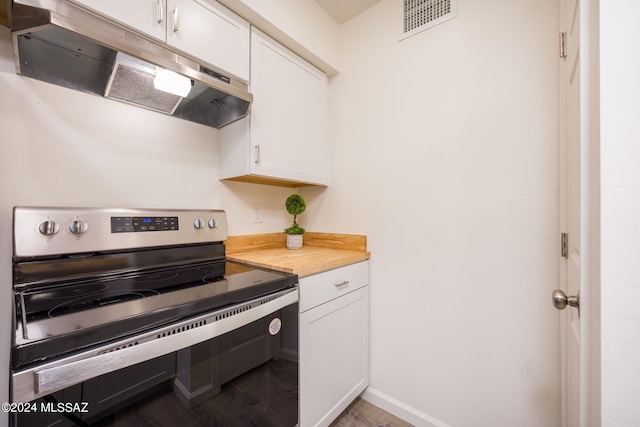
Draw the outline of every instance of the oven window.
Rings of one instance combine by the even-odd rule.
[[[221,336],[155,359],[100,376],[31,402],[39,411],[14,413],[14,426],[70,426],[74,425],[123,426],[154,425],[159,426],[294,426],[298,423],[297,304],[293,304]]]

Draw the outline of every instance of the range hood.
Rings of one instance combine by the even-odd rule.
[[[12,19],[12,31],[17,73],[23,76],[124,102],[216,128],[224,126],[247,115],[252,97],[245,82],[236,79],[211,65],[203,65],[166,45],[88,12],[70,3],[53,0],[14,0]],[[155,88],[154,81],[158,70],[168,70],[185,77],[191,88],[186,95],[170,94]]]

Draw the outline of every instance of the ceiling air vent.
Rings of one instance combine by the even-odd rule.
[[[457,16],[457,0],[401,0],[402,14],[402,19],[401,40],[411,36]]]

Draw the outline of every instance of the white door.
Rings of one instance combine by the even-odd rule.
[[[562,262],[561,286],[566,298],[560,293],[554,293],[554,303],[558,309],[568,304],[561,316],[563,358],[562,363],[562,427],[590,427],[589,410],[589,337],[589,257],[590,231],[589,227],[590,197],[589,179],[590,175],[589,95],[588,42],[588,13],[589,0],[561,0],[561,31],[565,33],[564,52],[565,56],[561,61],[561,142],[563,149],[561,159],[561,230],[568,235],[565,258]]]

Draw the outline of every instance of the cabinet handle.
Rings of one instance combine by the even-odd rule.
[[[176,33],[179,31],[179,25],[178,10],[178,6],[174,6],[173,13],[173,32]]]
[[[340,289],[349,285],[350,282],[346,280],[344,282],[338,283],[334,285],[337,289]]]
[[[164,20],[164,11],[163,0],[158,0],[157,3],[158,19],[157,21],[160,25]]]
[[[260,162],[260,145],[256,145],[255,147],[256,151],[256,160],[254,162],[257,164],[261,163]]]

